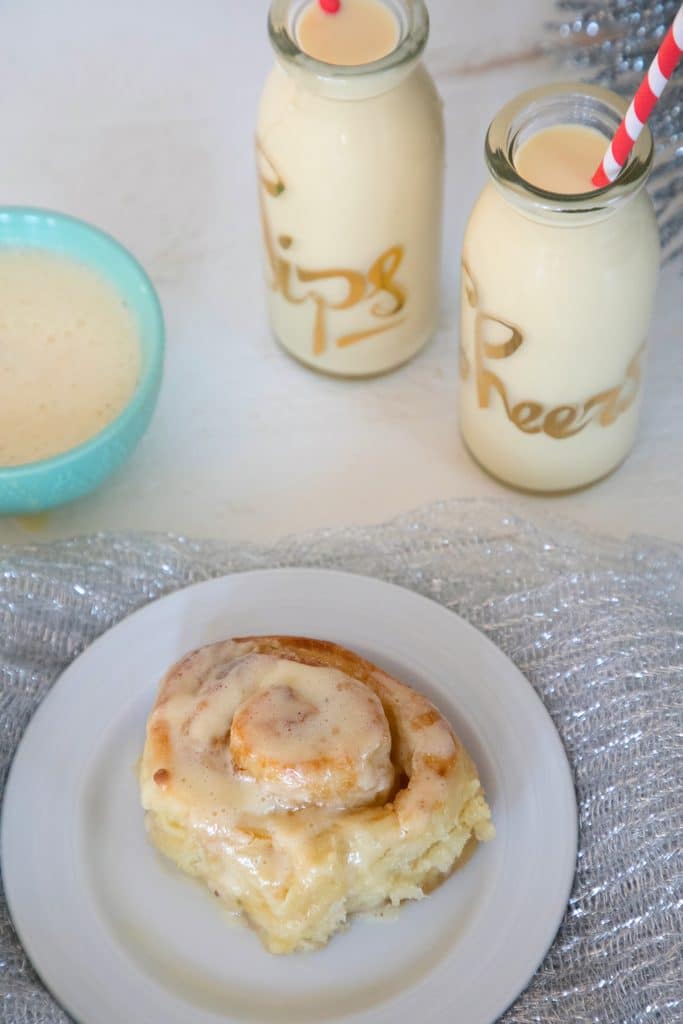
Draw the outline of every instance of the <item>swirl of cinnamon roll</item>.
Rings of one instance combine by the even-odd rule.
[[[148,832],[154,844],[187,873],[199,877],[229,908],[242,912],[271,952],[284,953],[321,946],[357,912],[374,912],[426,894],[452,870],[469,838],[490,839],[494,832],[476,768],[444,718],[426,698],[349,650],[328,642],[303,638],[270,636],[241,638],[208,645],[185,656],[164,676],[148,724],[140,771],[140,787]]]

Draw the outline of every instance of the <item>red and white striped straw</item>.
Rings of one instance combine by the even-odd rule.
[[[675,17],[646,75],[640,85],[624,117],[592,178],[593,185],[597,188],[602,188],[614,181],[622,169],[628,156],[680,59],[683,52],[683,4]]]

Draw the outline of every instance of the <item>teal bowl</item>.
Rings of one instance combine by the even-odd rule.
[[[115,287],[127,305],[138,326],[141,345],[141,369],[136,389],[128,404],[115,420],[83,443],[61,454],[42,460],[11,467],[0,467],[0,515],[31,514],[73,501],[94,490],[129,457],[143,435],[152,417],[161,384],[165,339],[163,316],[157,295],[148,276],[132,255],[110,236],[83,222],[62,214],[36,209],[0,206],[0,246],[44,249],[62,254],[96,270]]]

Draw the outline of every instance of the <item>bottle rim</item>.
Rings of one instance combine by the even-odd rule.
[[[429,36],[429,16],[424,0],[382,0],[395,16],[399,26],[399,42],[392,51],[376,61],[358,65],[335,65],[316,59],[302,50],[297,40],[296,25],[303,12],[310,6],[311,0],[272,0],[268,18],[268,30],[271,43],[279,59],[326,82],[339,83],[350,80],[363,81],[380,74],[407,66],[417,61],[425,47]]]
[[[515,155],[521,145],[540,130],[561,124],[583,125],[598,129],[605,137],[605,149],[630,105],[623,97],[603,87],[576,82],[565,82],[529,90],[519,95],[500,109],[488,128],[485,144],[485,160],[491,177],[507,196],[522,206],[540,213],[593,213],[608,210],[638,192],[645,184],[652,166],[654,146],[650,128],[645,125],[629,156],[623,169],[614,181],[600,188],[581,193],[568,194],[549,191],[532,184],[520,175],[515,164]]]

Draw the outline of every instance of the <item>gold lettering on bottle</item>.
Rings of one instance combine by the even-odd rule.
[[[587,401],[550,407],[534,400],[521,401],[513,404],[510,400],[506,383],[488,366],[488,361],[505,360],[514,355],[524,344],[523,330],[504,318],[491,316],[480,308],[479,291],[474,276],[464,260],[462,266],[463,300],[474,311],[473,328],[474,371],[478,405],[482,410],[490,407],[493,391],[498,395],[508,420],[519,430],[528,434],[545,434],[557,440],[565,439],[576,435],[592,422],[604,427],[610,425],[633,404],[639,392],[641,379],[640,361],[644,345],[635,354],[628,365],[622,382],[591,397]],[[471,364],[464,345],[465,339],[463,335],[460,346],[460,375],[463,380],[468,380],[471,370]],[[491,328],[495,331],[495,340],[491,338]]]
[[[277,199],[287,193],[286,183],[257,138],[256,149],[260,184],[259,195],[262,229],[269,273],[268,285],[288,302],[294,304],[313,303],[315,309],[312,340],[313,355],[322,355],[330,343],[328,322],[335,312],[351,309],[363,303],[371,303],[367,312],[373,319],[385,322],[369,323],[367,328],[337,336],[332,343],[339,348],[344,348],[380,334],[404,322],[405,317],[400,315],[407,303],[407,289],[396,278],[405,254],[403,245],[392,245],[377,258],[366,272],[340,268],[313,270],[297,265],[282,252],[295,248],[295,240],[290,234],[280,234],[275,241],[267,211],[266,196]],[[304,290],[297,289],[295,284],[315,286]],[[322,289],[329,285],[327,294]]]
[[[478,296],[476,286],[466,263],[462,261],[462,277],[466,301],[471,308],[476,309],[478,305]]]
[[[303,300],[312,299],[316,307],[313,342],[313,351],[316,356],[325,352],[327,339],[326,314],[328,310],[341,310],[350,308],[362,301],[366,291],[366,278],[358,272],[333,269],[320,271],[313,271],[296,268],[297,280],[303,283],[320,282],[335,280],[343,281],[347,287],[346,294],[337,302],[327,299],[318,289],[311,289],[305,295]],[[285,298],[290,297],[283,291]]]

